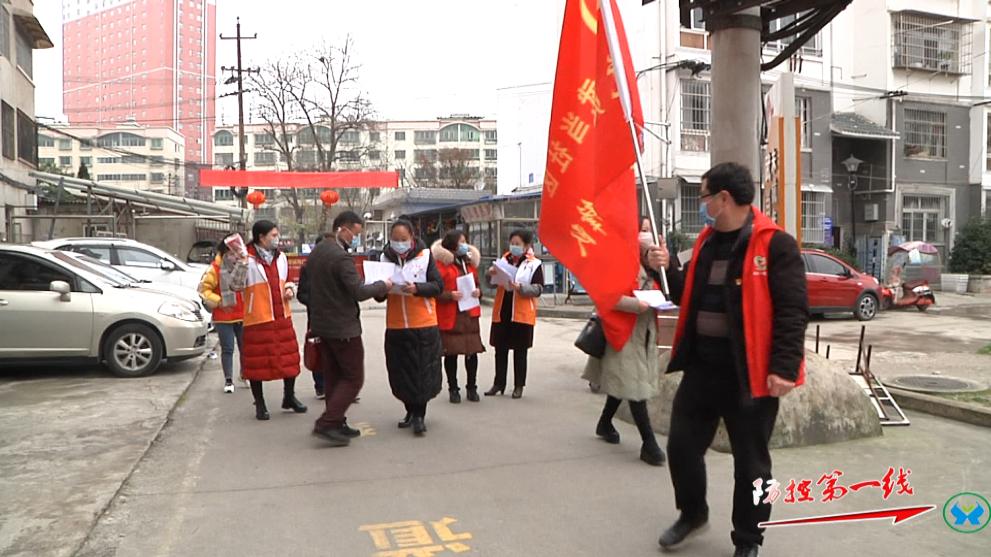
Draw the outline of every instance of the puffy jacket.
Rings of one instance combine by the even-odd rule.
[[[236,323],[244,320],[244,304],[242,292],[237,292],[235,305],[227,307],[222,307],[221,283],[221,276],[222,256],[217,255],[202,277],[198,289],[200,296],[208,307],[212,308],[213,323]]]

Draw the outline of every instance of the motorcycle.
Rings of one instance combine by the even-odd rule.
[[[887,284],[882,288],[883,306],[887,309],[914,307],[919,311],[925,311],[936,302],[929,280],[939,276],[940,265],[939,252],[935,246],[921,242],[909,242],[889,248],[889,270]]]

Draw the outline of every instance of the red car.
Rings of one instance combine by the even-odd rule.
[[[858,320],[865,321],[873,319],[881,308],[882,288],[878,280],[872,276],[859,272],[842,261],[820,250],[812,249],[802,249],[807,273],[807,282],[810,311],[813,315],[821,315],[829,313],[852,313]]]

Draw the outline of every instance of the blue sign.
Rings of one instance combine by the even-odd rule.
[[[831,247],[835,244],[834,243],[832,231],[832,218],[828,216],[823,217],[824,238],[823,245]]]

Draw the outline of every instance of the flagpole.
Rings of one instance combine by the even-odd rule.
[[[629,125],[637,170],[643,190],[655,245],[660,245],[659,230],[656,220],[653,201],[643,167],[640,149],[640,144],[632,112],[632,103],[629,91],[629,85],[626,80],[627,76],[622,51],[619,46],[619,41],[612,10],[612,0],[600,0],[600,9],[605,27],[607,43],[613,62],[615,76],[625,119]],[[670,292],[667,278],[666,269],[662,267],[660,271],[663,292],[670,300]]]

